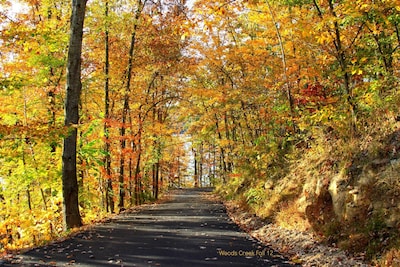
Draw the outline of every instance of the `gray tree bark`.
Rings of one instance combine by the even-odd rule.
[[[70,38],[68,54],[67,69],[67,87],[65,109],[65,126],[68,127],[68,134],[64,141],[62,160],[63,164],[62,169],[63,203],[63,212],[65,228],[67,229],[81,226],[82,222],[79,210],[78,198],[77,165],[76,154],[77,156],[77,137],[79,118],[79,105],[82,86],[81,79],[81,58],[84,20],[87,0],[72,0],[72,11],[70,29]]]

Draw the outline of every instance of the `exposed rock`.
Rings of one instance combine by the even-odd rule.
[[[302,264],[302,266],[334,267],[341,266],[357,266],[362,267],[373,266],[365,262],[362,255],[356,258],[349,256],[343,251],[335,247],[331,247],[320,243],[315,235],[309,232],[303,232],[295,230],[290,230],[279,227],[272,223],[267,223],[263,220],[241,209],[233,202],[229,201],[225,203],[228,213],[232,219],[234,221],[255,238],[268,245],[275,250],[289,257],[294,262]]]

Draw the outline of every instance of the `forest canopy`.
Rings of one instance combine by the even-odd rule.
[[[291,0],[267,1],[103,0],[87,2],[83,35],[79,121],[73,125],[77,131],[77,173],[79,211],[85,224],[130,207],[156,199],[168,188],[187,186],[215,186],[220,194],[240,202],[260,216],[282,221],[290,214],[297,214],[305,229],[307,224],[317,233],[354,251],[367,247],[372,257],[386,249],[369,240],[367,232],[390,233],[389,244],[394,244],[400,222],[398,203],[400,158],[399,145],[400,1],[370,0]],[[33,0],[9,1],[0,1],[0,249],[5,250],[35,245],[62,235],[62,160],[63,140],[72,130],[64,125],[64,108],[66,96],[68,48],[72,7],[70,1]],[[367,221],[368,229],[353,228],[361,221]],[[357,232],[361,239],[351,239]]]

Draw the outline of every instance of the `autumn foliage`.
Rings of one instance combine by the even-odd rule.
[[[393,143],[389,137],[398,130],[400,30],[400,1],[318,1],[298,0],[262,1],[107,1],[89,2],[86,16],[82,57],[82,89],[78,130],[78,165],[79,205],[84,223],[89,223],[104,216],[157,198],[167,187],[216,185],[222,195],[241,201],[262,217],[283,218],[296,207],[296,213],[322,237],[341,244],[348,250],[358,250],[349,237],[360,236],[371,258],[383,252],[384,248],[363,237],[372,232],[380,239],[384,233],[390,233],[389,247],[393,246],[400,220],[397,207],[392,209],[387,205],[400,191],[397,174],[389,173],[389,165],[397,171],[400,155],[397,151],[381,152]],[[34,245],[62,235],[62,207],[61,162],[62,140],[70,131],[63,126],[70,8],[69,1],[21,1],[18,12],[13,11],[11,1],[3,1],[0,16],[0,102],[0,250]],[[361,222],[357,217],[368,220],[368,226],[361,229],[353,227]],[[385,189],[389,192],[386,199],[379,199]],[[381,167],[379,176],[373,171]]]
[[[176,165],[179,165],[177,157],[184,150],[178,138],[182,125],[173,113],[179,100],[186,60],[182,52],[186,44],[182,36],[187,26],[183,19],[185,9],[184,5],[157,4],[146,1],[138,1],[124,4],[108,1],[89,5],[85,22],[84,41],[82,56],[82,89],[80,105],[80,120],[78,125],[71,125],[78,128],[77,172],[79,188],[79,205],[85,225],[101,218],[108,212],[115,212],[133,205],[157,198],[160,192],[174,182]],[[70,129],[63,126],[66,77],[66,57],[69,35],[69,19],[71,12],[69,1],[20,1],[21,6],[10,2],[2,3],[1,20],[1,76],[0,80],[1,108],[0,206],[0,250],[13,249],[40,244],[63,235],[61,168],[62,139],[69,135]],[[105,43],[110,47],[107,57],[109,71],[105,74]],[[107,110],[104,109],[106,79],[108,84]],[[129,66],[131,74],[130,85],[127,87],[127,70]],[[181,169],[185,167],[184,156],[180,160]],[[134,33],[137,37],[132,47],[131,38]],[[110,159],[109,164],[105,164],[105,158]],[[123,103],[127,97],[129,102]]]

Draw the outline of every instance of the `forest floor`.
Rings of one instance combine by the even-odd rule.
[[[242,230],[229,217],[224,206],[221,202],[209,198],[211,189],[183,189],[173,191],[165,201],[155,204],[145,205],[137,209],[124,212],[103,223],[99,223],[79,232],[67,239],[59,241],[15,255],[11,255],[0,261],[0,266],[86,266],[90,267],[113,266],[181,266],[291,266],[296,265],[270,247],[263,244]]]
[[[361,254],[359,257],[352,256],[337,248],[323,244],[318,239],[313,233],[294,230],[285,229],[274,224],[261,219],[242,208],[233,201],[227,201],[224,204],[231,219],[250,235],[269,247],[287,257],[293,262],[300,264],[307,267],[312,266],[324,267],[353,266],[365,267],[373,265],[366,262]],[[216,199],[220,199],[216,196],[211,196]]]

